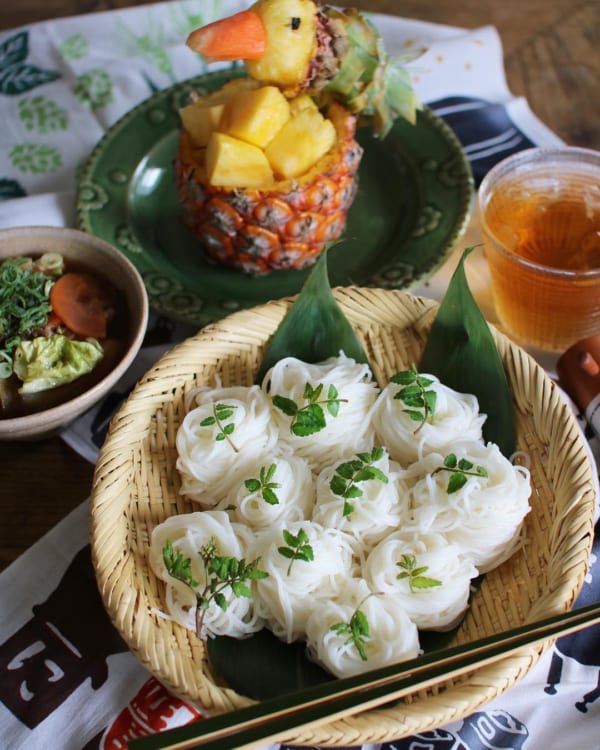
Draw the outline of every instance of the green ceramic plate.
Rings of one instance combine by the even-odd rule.
[[[80,180],[77,203],[79,228],[116,245],[137,267],[144,279],[152,308],[164,315],[202,326],[235,310],[298,293],[309,270],[277,271],[261,277],[251,277],[234,270],[212,264],[204,256],[197,240],[184,228],[174,182],[173,161],[175,155],[179,123],[178,111],[193,90],[203,93],[220,88],[227,79],[242,74],[233,69],[196,77],[159,92],[136,107],[110,128],[93,151]],[[447,125],[427,109],[422,110],[415,126],[399,121],[383,142],[372,137],[367,129],[361,129],[358,138],[365,150],[359,173],[359,192],[350,210],[344,239],[329,251],[329,275],[332,286],[358,285],[408,289],[422,283],[443,263],[467,222],[473,183],[470,169],[459,143]]]

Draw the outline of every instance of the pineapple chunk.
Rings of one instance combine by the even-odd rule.
[[[262,84],[249,78],[235,78],[226,82],[221,88],[214,92],[207,94],[202,98],[209,103],[223,103],[236,94],[242,91],[258,88]]]
[[[238,92],[257,88],[260,84],[250,79],[234,79],[224,84],[221,89],[201,97],[192,103],[183,107],[179,111],[183,128],[188,132],[195,145],[199,147],[206,147],[211,133],[218,128],[225,103]]]
[[[317,39],[317,9],[314,0],[259,0],[250,8],[262,19],[267,35],[267,44],[265,53],[259,60],[245,60],[246,71],[252,78],[268,83],[276,83],[285,88],[299,87],[307,76],[310,61],[316,53]]]
[[[288,121],[265,149],[265,154],[273,170],[277,176],[287,179],[298,177],[304,173],[332,148],[336,141],[336,132],[333,123],[316,110],[304,109]]]
[[[268,144],[290,117],[289,102],[276,86],[264,86],[257,89],[239,92],[227,101],[222,116],[219,131],[262,148]]]
[[[218,128],[225,104],[215,104],[211,106],[204,106],[199,102],[182,107],[179,112],[183,126],[193,140],[194,144],[200,147],[205,147],[209,140],[211,133]]]
[[[273,173],[264,152],[258,147],[220,132],[213,132],[209,140],[206,152],[206,168],[208,180],[211,185],[251,188],[263,187],[273,182]]]
[[[304,109],[318,110],[317,104],[315,102],[308,94],[300,94],[299,96],[295,97],[289,101],[290,107],[290,112],[291,116],[294,116]]]

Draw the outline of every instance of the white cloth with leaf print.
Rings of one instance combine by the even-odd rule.
[[[147,6],[54,20],[0,33],[0,228],[27,225],[76,226],[77,173],[107,129],[133,107],[160,89],[208,70],[204,62],[183,44],[189,30],[249,6],[240,0],[175,0]],[[88,542],[86,501],[0,576],[0,745],[8,750],[123,748],[128,737],[188,722],[198,713],[168,693],[116,638],[95,589]],[[413,64],[414,81],[421,98],[449,123],[461,141],[477,180],[499,158],[529,145],[552,145],[561,141],[533,116],[525,100],[511,96],[505,81],[500,40],[492,26],[471,31],[374,14],[371,19],[381,31],[391,54],[425,46],[427,52]],[[519,684],[472,716],[452,726],[382,746],[385,750],[522,748],[526,750],[560,750],[567,745],[578,750],[598,750],[600,733],[600,626],[559,641]],[[148,340],[134,365],[103,403],[82,417],[62,435],[67,443],[93,463],[111,415],[134,382],[169,346],[192,332],[188,326],[152,319],[152,329],[164,332],[163,341]],[[580,604],[600,600],[600,575],[597,546]],[[440,298],[453,266],[452,259],[420,292]],[[481,236],[473,218],[463,243],[476,244]],[[599,443],[588,433],[593,450]],[[487,314],[485,295],[479,300]]]

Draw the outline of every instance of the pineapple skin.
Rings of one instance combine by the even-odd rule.
[[[177,190],[182,207],[184,224],[200,242],[205,255],[217,264],[231,267],[246,274],[256,276],[279,270],[299,269],[313,265],[327,244],[339,238],[345,229],[347,213],[355,197],[357,189],[357,174],[363,152],[355,137],[356,117],[334,101],[326,114],[335,126],[337,141],[335,146],[306,173],[297,179],[277,182],[267,188],[243,189],[209,184],[189,135],[183,128],[180,133],[175,165]]]

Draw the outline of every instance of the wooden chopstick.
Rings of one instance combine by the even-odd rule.
[[[191,750],[196,747],[208,750],[256,750],[273,741],[290,741],[294,731],[326,723],[397,700],[414,691],[432,686],[442,678],[449,679],[489,664],[508,655],[515,650],[561,636],[600,622],[600,602],[462,645],[438,650],[406,662],[381,668],[353,677],[336,680],[267,700],[249,707],[150,736],[133,740],[129,744],[130,750]]]

